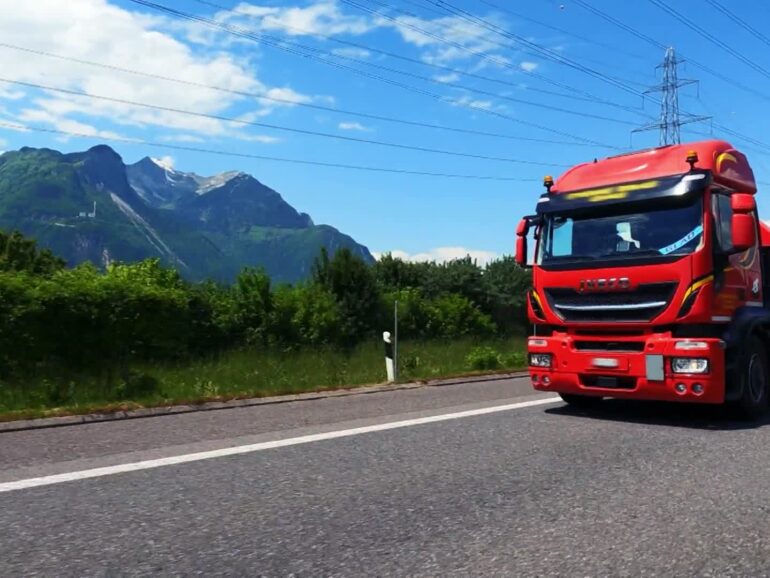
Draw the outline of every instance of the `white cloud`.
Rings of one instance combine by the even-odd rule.
[[[460,75],[456,73],[448,73],[446,74],[434,76],[434,79],[440,82],[445,83],[454,83],[460,80]]]
[[[473,109],[481,109],[490,110],[494,108],[492,101],[476,99],[464,94],[462,97],[456,98],[447,98],[445,100],[454,106],[465,107]]]
[[[527,61],[523,61],[520,63],[520,67],[523,71],[527,72],[531,72],[535,70],[538,66],[538,64],[534,62]]]
[[[0,99],[13,101],[23,99],[26,93],[20,90],[16,90],[4,84],[0,84]]]
[[[352,47],[346,47],[344,48],[333,49],[332,53],[338,56],[360,59],[365,59],[371,57],[371,51],[362,48]]]
[[[23,109],[19,115],[20,119],[27,122],[48,124],[53,126],[57,130],[83,136],[100,137],[110,139],[123,137],[117,133],[110,131],[100,130],[93,126],[77,120],[57,115],[47,110],[39,109]]]
[[[161,137],[161,140],[168,142],[195,143],[200,143],[205,142],[205,139],[194,135],[184,134],[179,134],[177,135],[168,135]]]
[[[247,142],[256,142],[264,144],[272,144],[276,143],[281,142],[281,138],[265,135],[252,135],[239,133],[233,135],[234,137]]]
[[[401,36],[404,41],[424,49],[423,58],[426,62],[440,64],[460,60],[476,60],[479,54],[485,54],[489,62],[506,60],[492,52],[498,48],[501,40],[498,34],[480,24],[473,23],[459,16],[449,16],[432,19],[425,19],[413,16],[400,16],[392,20],[380,17],[376,21],[379,26],[394,28]],[[485,17],[486,20],[497,23],[493,17]]]
[[[372,24],[363,16],[344,14],[340,8],[336,0],[324,0],[304,7],[266,7],[244,2],[240,4],[231,12],[218,14],[217,17],[231,22],[235,20],[251,27],[266,31],[279,31],[291,36],[315,35],[328,36],[342,34],[362,35],[372,29]]]
[[[193,51],[189,46],[167,33],[169,20],[126,10],[102,0],[36,0],[35,2],[15,3],[13,9],[5,9],[0,20],[0,36],[5,42],[57,54],[128,68],[134,63],[143,71],[161,76],[168,75],[204,85],[211,85],[242,92],[288,95],[290,100],[297,102],[313,98],[287,88],[268,87],[254,75],[249,63],[226,53],[208,51],[208,55]],[[242,96],[98,68],[0,48],[4,76],[11,78],[144,103],[166,105],[207,114],[225,115],[236,103],[249,103]],[[222,121],[136,107],[125,104],[48,92],[25,106],[23,118],[57,127],[76,126],[90,133],[85,122],[91,121],[96,124],[107,121],[126,126],[156,126],[209,136],[227,136],[233,129]],[[0,88],[0,101],[19,98],[19,91]],[[271,102],[269,110],[282,104]]]
[[[372,132],[373,130],[372,128],[365,126],[360,123],[356,122],[340,122],[338,126],[339,129],[349,131]]]
[[[453,247],[442,247],[431,249],[425,252],[415,253],[411,254],[401,250],[388,251],[393,257],[412,262],[436,262],[441,263],[457,259],[461,259],[468,256],[477,261],[479,265],[483,266],[500,257],[496,253],[489,251],[469,249],[462,247],[455,246]],[[372,254],[378,259],[388,252],[376,252]]]

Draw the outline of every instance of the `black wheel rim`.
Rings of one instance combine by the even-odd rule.
[[[759,355],[755,353],[751,357],[749,365],[748,380],[749,391],[751,398],[754,403],[758,403],[762,401],[765,393],[766,381],[765,369]]]

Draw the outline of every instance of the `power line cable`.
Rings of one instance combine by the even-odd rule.
[[[569,31],[529,17],[505,8],[498,6],[494,6],[488,2],[484,3],[503,12],[526,21],[532,22],[544,27],[575,38],[582,41],[611,49],[616,53],[626,54],[635,58],[642,59],[646,58],[588,38],[573,33]],[[381,0],[368,0],[368,2],[409,17],[424,20],[423,16],[420,15],[403,8],[391,5]],[[413,6],[418,7],[432,14],[436,14],[445,19],[446,13],[430,6],[427,6],[414,0],[402,0],[400,1]],[[584,61],[593,63],[606,68],[618,69],[616,66],[595,60],[583,58]],[[511,44],[506,44],[490,39],[485,40],[500,47],[508,49],[512,48]],[[452,24],[435,20],[430,24],[443,25],[448,29]],[[534,56],[540,56],[526,50],[518,49],[523,54],[528,54]]]
[[[588,11],[610,23],[649,43],[663,51],[669,48],[664,44],[628,25],[607,13],[601,10],[596,8],[584,0],[573,0],[574,3],[582,7]],[[688,57],[685,57],[688,62],[702,71],[728,84],[733,88],[738,88],[746,92],[765,100],[770,100],[770,95],[765,94],[735,79],[731,78],[716,70],[698,61]]]
[[[520,85],[506,80],[476,73],[414,58],[405,55],[356,42],[343,39],[283,23],[282,28],[303,34],[315,36],[328,41],[393,58],[422,66],[436,69],[444,73],[461,75],[488,82],[495,83],[514,88],[521,89]],[[226,13],[254,18],[254,14],[235,8],[230,8],[210,0],[193,0],[205,6],[211,7]],[[573,94],[545,90],[526,86],[525,90],[543,93],[561,97],[572,98]],[[272,40],[281,40],[277,37],[266,35],[260,31],[259,36]],[[354,62],[371,66],[373,64],[353,58]],[[331,53],[340,59],[340,54]],[[297,43],[291,43],[296,46],[304,46]]]
[[[343,70],[387,83],[394,86],[432,98],[439,101],[474,110],[538,129],[582,142],[606,148],[620,148],[566,132],[544,125],[511,116],[485,106],[453,100],[441,95],[387,78],[335,62],[320,58],[315,55],[301,52],[286,46],[284,42],[276,42],[266,41],[263,35],[259,35],[252,32],[174,9],[146,0],[129,0],[129,1],[189,20],[202,23],[225,31],[236,36],[277,48],[300,56],[304,58],[309,58]],[[367,66],[370,63],[359,61]],[[314,49],[310,49],[316,52],[321,52]]]
[[[410,170],[317,161],[260,155],[181,145],[176,145],[138,139],[124,138],[113,136],[105,136],[82,133],[0,122],[0,127],[18,131],[30,131],[76,137],[127,143],[127,144],[149,146],[158,148],[242,158],[335,168],[364,171],[368,171],[403,174],[421,176],[479,180],[492,180],[522,182],[536,182],[540,179],[526,179],[513,177],[443,173]]]
[[[451,126],[434,124],[343,109],[322,105],[275,97],[265,94],[229,89],[217,86],[117,66],[43,51],[0,42],[0,48],[6,48],[47,57],[106,69],[200,88],[208,89],[237,96],[265,100],[273,102],[339,114],[418,127],[518,141],[565,145],[566,146],[595,146],[584,143],[526,137]]]
[[[770,72],[766,69],[747,57],[724,42],[716,36],[673,8],[669,6],[660,0],[648,0],[648,1],[676,19],[692,30],[696,32],[707,39],[715,45],[750,67],[764,76],[770,79]]]
[[[477,88],[473,88],[453,82],[408,71],[396,69],[383,65],[343,55],[334,55],[335,57],[362,65],[413,78],[426,82],[444,87],[467,91],[476,94],[543,109],[583,117],[631,126],[635,126],[635,123],[615,118],[565,108],[510,96]],[[444,66],[427,64],[422,61],[391,52],[384,51],[358,43],[340,40],[330,36],[319,34],[322,38],[397,58],[413,63],[431,66],[455,74],[461,74],[493,82],[498,82],[517,89],[521,89],[520,85],[483,76]],[[229,9],[209,0],[194,0],[204,5],[215,7],[230,13],[248,15],[242,11]],[[542,90],[536,89],[526,89],[558,96],[572,98],[572,95]],[[304,49],[317,50],[297,43],[291,43]],[[304,32],[301,28],[287,26],[286,28],[297,31]],[[146,0],[132,0],[143,4],[147,4]],[[267,36],[260,33],[260,37],[275,38]]]
[[[626,24],[602,10],[596,8],[584,0],[571,0],[576,4],[582,7],[595,15],[637,37],[665,51],[668,47],[646,34]],[[739,88],[764,100],[770,100],[770,96],[748,86],[717,71],[710,67],[690,58],[686,58],[687,62],[701,70],[731,85],[732,88]],[[750,142],[754,142],[763,147],[770,148],[768,144],[717,123],[712,123],[714,127],[718,128],[726,133]],[[697,116],[689,113],[684,113],[688,118]]]
[[[605,74],[583,65],[578,62],[564,56],[558,52],[538,44],[475,15],[444,0],[426,0],[444,9],[448,12],[469,22],[483,27],[489,30],[512,40],[517,44],[530,48],[546,59],[559,63],[582,72],[636,96],[641,96],[640,92],[633,89]],[[342,0],[349,3],[353,0]]]
[[[12,79],[0,78],[2,82],[77,96],[143,108],[192,116],[247,126],[252,126],[312,136],[335,139],[345,141],[422,152],[491,161],[540,166],[549,166],[566,167],[567,165],[501,157],[497,157],[432,148],[378,140],[361,138],[290,127],[241,119],[206,113],[190,111],[167,106],[143,103],[126,99],[93,94],[81,91],[67,89]]]
[[[648,116],[638,109],[618,104],[568,84],[554,80],[535,71],[527,71],[513,65],[506,59],[502,59],[479,50],[475,50],[455,41],[448,39],[423,28],[378,11],[353,0],[339,0],[344,3],[363,11],[386,19],[419,33],[501,67],[506,68],[518,73],[523,73],[576,94],[587,96],[592,102],[616,107],[637,114]],[[545,57],[558,63],[564,64],[561,56],[554,52],[550,55],[543,53],[546,49],[538,47],[541,51],[537,56]],[[513,46],[495,43],[508,49],[513,49]],[[639,96],[638,90],[635,94]]]
[[[770,46],[770,37],[769,37],[758,30],[750,24],[738,16],[733,12],[715,0],[706,0],[707,3],[721,12],[726,16],[760,40]]]
[[[544,22],[513,10],[510,8],[488,0],[480,0],[481,3],[514,17],[543,27],[577,39],[583,42],[611,50],[615,54],[624,54],[640,60],[647,60],[647,57],[635,53],[624,49],[620,47],[602,42],[590,37],[580,35],[570,30],[555,26],[549,23]]]

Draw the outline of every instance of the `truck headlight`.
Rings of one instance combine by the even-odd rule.
[[[691,374],[703,374],[708,372],[709,368],[709,363],[707,359],[699,358],[693,358],[677,357],[672,359],[672,370],[674,373]]]
[[[543,368],[550,368],[552,365],[552,355],[548,353],[532,353],[529,357],[529,362],[530,366],[538,367]]]

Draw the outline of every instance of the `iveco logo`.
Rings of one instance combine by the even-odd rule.
[[[604,291],[621,290],[630,288],[630,281],[628,277],[614,278],[588,279],[580,280],[578,290],[582,293],[588,291]]]

